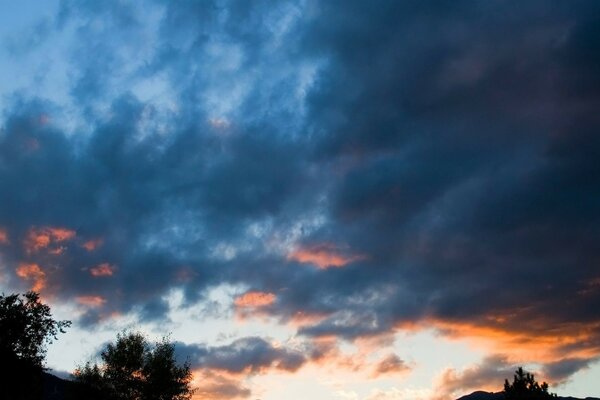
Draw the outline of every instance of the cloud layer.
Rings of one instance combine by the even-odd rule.
[[[15,290],[32,288],[83,308],[80,324],[92,325],[117,313],[135,312],[142,320],[164,320],[170,308],[162,299],[172,288],[182,288],[187,306],[197,303],[210,288],[230,283],[247,289],[231,303],[243,316],[265,315],[297,327],[297,334],[308,341],[332,337],[349,341],[431,326],[443,335],[485,341],[494,355],[504,346],[543,364],[549,380],[562,381],[600,357],[600,202],[600,118],[597,112],[600,101],[598,3],[585,1],[553,4],[535,1],[515,7],[505,2],[382,2],[375,5],[348,0],[326,2],[149,2],[145,6],[115,2],[63,1],[57,14],[38,25],[45,33],[25,31],[6,48],[13,63],[49,63],[49,73],[39,78],[39,92],[23,87],[4,94],[0,136],[0,280]],[[254,372],[266,365],[291,371],[311,357],[270,347],[262,338],[252,338],[225,348],[193,348],[193,362],[215,369]],[[405,363],[394,355],[378,364],[376,371],[403,370]],[[250,391],[221,382],[224,392],[247,397]],[[46,90],[58,76],[69,76],[59,91]],[[41,58],[46,54],[60,54],[61,67]],[[446,385],[460,385],[460,376],[446,374]]]

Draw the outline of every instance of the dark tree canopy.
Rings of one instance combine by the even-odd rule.
[[[0,295],[0,351],[4,354],[9,354],[16,358],[29,363],[34,366],[43,367],[46,351],[46,344],[52,343],[59,333],[65,333],[64,329],[70,326],[71,321],[57,321],[53,319],[49,306],[41,302],[38,293],[28,292],[24,295],[14,294],[6,296],[4,294]]]
[[[29,292],[25,294],[0,295],[0,397],[15,400],[36,400],[42,397],[44,376],[43,374],[46,351],[46,345],[57,339],[58,333],[64,333],[64,329],[70,325],[70,321],[57,321],[53,319],[49,306],[42,303],[37,293]]]
[[[528,400],[549,399],[556,398],[556,394],[552,394],[548,392],[549,386],[545,381],[541,385],[535,381],[534,375],[524,371],[522,367],[519,367],[516,371],[512,383],[505,379],[504,390],[504,398],[507,400]]]
[[[166,339],[151,345],[141,333],[124,333],[118,335],[116,343],[109,343],[101,353],[101,365],[88,363],[84,366],[77,369],[75,373],[76,380],[94,388],[99,392],[105,393],[110,399],[123,400],[187,400],[191,398],[193,391],[190,386],[192,377],[189,364],[178,365],[175,359],[173,344]]]

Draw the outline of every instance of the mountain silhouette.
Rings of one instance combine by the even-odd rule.
[[[103,400],[106,398],[102,395],[80,383],[58,377],[47,372],[42,372],[42,386],[43,384],[42,397],[38,400],[77,400],[81,399],[92,400]]]
[[[468,395],[462,396],[456,400],[503,400],[504,396],[502,392],[495,392],[476,391]],[[600,398],[594,397],[587,397],[583,399],[574,397],[567,397],[559,396],[555,399],[560,400],[600,400]]]

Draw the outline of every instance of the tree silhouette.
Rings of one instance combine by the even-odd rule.
[[[512,384],[506,378],[504,386],[504,398],[507,400],[539,400],[557,398],[556,394],[551,394],[548,390],[549,386],[545,381],[541,385],[535,381],[534,375],[524,371],[522,367],[520,367],[516,370]]]
[[[45,345],[51,343],[53,339],[57,339],[58,333],[65,333],[64,329],[70,326],[71,321],[54,321],[49,306],[40,302],[38,293],[29,291],[24,295],[24,299],[18,294],[13,294],[8,296],[0,295],[0,349],[4,352],[10,352],[16,357],[37,366],[42,367],[46,353]]]
[[[192,397],[193,391],[190,387],[190,383],[192,378],[189,363],[179,366],[175,364],[174,345],[165,338],[154,346],[154,351],[146,353],[143,371],[143,375],[146,379],[143,389],[143,398],[146,400],[186,400]]]
[[[0,374],[0,392],[10,399],[36,399],[41,397],[46,344],[52,343],[59,333],[64,333],[66,328],[71,325],[70,321],[57,321],[53,319],[49,306],[44,304],[40,301],[39,294],[34,292],[28,292],[24,295],[16,294],[8,295],[0,294],[0,357],[2,370]]]
[[[75,398],[93,400],[110,400],[110,396],[109,389],[106,384],[99,368],[96,364],[92,365],[90,363],[86,363],[86,365],[78,369],[75,374],[78,385],[76,387],[76,394]]]
[[[88,385],[98,392],[104,393],[108,398],[118,400],[187,400],[191,398],[193,391],[190,385],[192,377],[189,363],[178,366],[174,356],[174,345],[166,339],[151,346],[141,333],[123,333],[117,335],[117,342],[108,344],[101,353],[102,362],[100,365],[88,363],[84,366],[77,369],[74,375],[77,381]]]

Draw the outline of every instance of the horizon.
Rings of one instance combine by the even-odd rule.
[[[62,376],[97,356],[99,349],[124,329],[139,330],[153,340],[168,335],[176,344],[178,357],[190,359],[199,398],[225,399],[452,400],[477,390],[498,392],[520,365],[560,396],[600,397],[600,75],[600,3],[592,1],[548,2],[395,2],[290,0],[245,2],[236,0],[160,1],[25,0],[0,4],[0,293],[40,292],[56,318],[73,320],[73,326],[48,347],[46,365]]]

